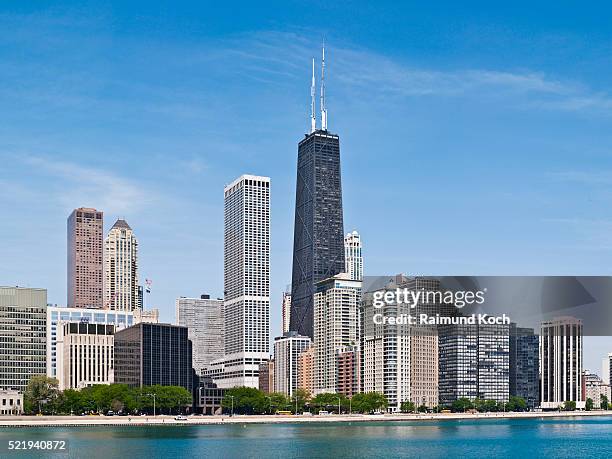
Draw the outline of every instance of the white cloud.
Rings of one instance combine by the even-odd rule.
[[[473,68],[444,70],[439,70],[410,64],[408,59],[393,58],[350,45],[332,45],[328,51],[328,68],[332,78],[340,82],[345,90],[370,97],[390,96],[390,101],[398,97],[433,96],[460,96],[464,95],[494,97],[504,101],[509,106],[537,109],[568,111],[612,112],[612,97],[603,91],[596,92],[579,82],[552,76],[542,72],[531,70]],[[298,33],[260,32],[220,43],[215,53],[206,55],[207,60],[228,60],[227,65],[237,65],[243,68],[246,77],[265,82],[265,75],[275,74],[307,80],[311,58],[315,57],[318,66],[320,44]]]
[[[46,198],[55,198],[63,207],[72,208],[82,206],[95,207],[111,214],[118,215],[133,214],[144,208],[152,205],[160,199],[155,192],[146,188],[141,184],[102,169],[84,166],[43,156],[26,156],[21,158],[22,162],[44,173],[49,176],[51,185],[46,191],[52,194]]]

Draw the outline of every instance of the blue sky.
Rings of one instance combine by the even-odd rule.
[[[2,211],[0,284],[47,287],[51,303],[65,304],[65,220],[73,207],[93,206],[104,211],[107,229],[117,217],[125,217],[136,232],[141,246],[141,275],[154,280],[148,305],[159,307],[165,320],[174,320],[174,298],[208,292],[215,296],[222,294],[222,187],[244,172],[270,176],[272,180],[272,334],[278,334],[281,292],[290,281],[296,155],[297,143],[308,128],[310,59],[317,57],[323,36],[328,44],[328,101],[330,129],[341,135],[345,230],[359,229],[363,237],[366,273],[541,275],[610,275],[612,250],[612,129],[612,30],[609,26],[609,6],[515,2],[493,7],[489,2],[439,2],[425,6],[410,2],[271,2],[261,3],[157,2],[11,2],[0,7],[0,207]],[[611,340],[589,339],[585,365],[599,371],[599,359],[612,348]]]

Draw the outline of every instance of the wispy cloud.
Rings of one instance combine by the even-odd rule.
[[[108,213],[118,215],[133,214],[158,202],[160,198],[155,192],[147,188],[142,184],[100,168],[88,167],[65,161],[59,161],[47,156],[30,156],[20,158],[23,163],[48,177],[49,187],[45,189],[45,193],[50,193],[45,199],[55,198],[60,205],[69,208],[81,206],[92,206],[103,210]]]
[[[612,96],[605,92],[592,90],[583,83],[533,70],[472,68],[441,70],[411,64],[408,58],[391,57],[350,45],[331,46],[328,66],[333,78],[341,82],[344,91],[376,97],[389,96],[389,100],[395,100],[399,97],[451,97],[467,95],[478,95],[482,97],[491,97],[504,101],[507,106],[535,109],[579,112],[583,111],[612,113]],[[307,75],[310,59],[316,56],[319,44],[299,33],[259,32],[220,43],[214,55],[216,59],[230,59],[234,62],[228,65],[243,67],[246,77],[261,81],[265,75],[276,74],[304,80]]]

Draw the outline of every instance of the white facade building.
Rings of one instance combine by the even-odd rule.
[[[16,390],[0,390],[0,415],[19,415],[23,414],[23,394]]]
[[[215,368],[222,368],[220,373],[214,380],[220,388],[243,386],[259,388],[259,365],[269,359],[270,264],[270,179],[266,177],[247,175],[243,175],[225,187],[224,194],[225,204],[224,257],[224,332],[225,354],[223,358],[213,363]]]
[[[290,326],[291,297],[291,292],[289,287],[289,291],[283,292],[282,303],[282,334],[289,332]]]
[[[109,232],[104,245],[104,305],[105,309],[124,311],[132,311],[138,307],[139,303],[138,266],[138,242],[131,228],[125,220],[118,219]]]
[[[610,384],[611,379],[612,359],[612,353],[608,353],[608,354],[602,361],[602,381],[606,384]]]
[[[177,325],[188,327],[188,336],[192,343],[192,364],[197,374],[201,374],[202,370],[213,361],[223,357],[224,353],[223,299],[212,299],[207,295],[202,294],[200,298],[191,298],[181,297],[176,300],[176,317]]]
[[[610,385],[604,382],[600,377],[585,370],[583,374],[585,393],[584,398],[586,402],[590,398],[593,402],[593,407],[596,409],[601,408],[601,403],[604,396],[610,403],[611,395],[611,390]]]
[[[397,317],[410,314],[440,312],[439,304],[431,304],[419,302],[413,308],[408,303],[387,302],[380,308],[374,307],[372,291],[364,295],[362,321],[362,392],[378,392],[384,394],[389,403],[388,410],[394,412],[400,410],[402,402],[411,401],[417,406],[423,405],[430,407],[438,405],[439,401],[439,356],[439,342],[436,328],[420,325],[411,325],[407,323],[389,324],[375,319],[376,314],[382,317]],[[388,283],[381,291],[393,291],[397,288],[406,288],[410,290],[420,290],[435,291],[440,290],[439,281],[426,278],[407,278],[398,275],[395,280]]]
[[[298,359],[299,355],[310,347],[312,343],[310,337],[301,336],[295,332],[286,332],[283,336],[275,338],[274,345],[274,392],[279,392],[292,397],[294,390],[298,389]]]
[[[583,360],[583,326],[581,320],[571,317],[560,317],[542,323],[540,338],[540,363],[541,405],[542,409],[557,409],[567,401],[575,401],[578,408],[584,408],[582,380],[583,374],[582,368]]]
[[[359,308],[362,285],[361,281],[354,280],[346,273],[341,273],[328,279],[318,282],[315,287],[314,302],[314,394],[330,392],[335,393],[338,389],[338,354],[349,346],[357,346],[359,342]]]
[[[356,230],[347,234],[344,239],[345,257],[345,272],[354,280],[363,280],[363,268],[362,245],[360,235]]]
[[[101,384],[110,384],[114,382],[113,364],[114,354],[114,325],[66,322],[61,324],[58,330],[57,346],[59,390],[74,389],[81,389],[89,386]]]
[[[101,309],[70,308],[54,306],[47,307],[46,334],[47,343],[46,350],[46,372],[48,377],[59,378],[58,372],[62,365],[58,365],[57,342],[58,334],[62,332],[59,328],[63,322],[83,323],[109,325],[114,325],[116,330],[128,327],[136,323],[133,312],[101,310]]]

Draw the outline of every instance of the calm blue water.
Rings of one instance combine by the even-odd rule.
[[[0,428],[0,457],[68,457],[93,459],[118,457],[127,459],[136,458],[212,457],[271,458],[306,457],[310,458],[367,457],[501,457],[612,457],[612,417],[591,418],[556,418],[511,420],[507,419],[468,421],[341,423],[279,424],[243,425],[115,427],[59,428]],[[69,441],[69,452],[59,454],[22,452],[7,455],[6,445],[8,440],[65,439]]]

